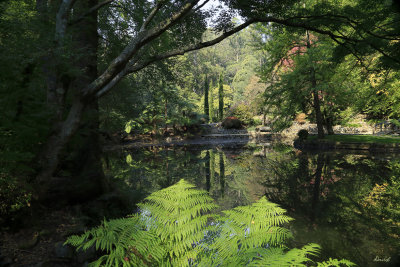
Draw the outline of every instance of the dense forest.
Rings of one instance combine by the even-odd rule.
[[[201,134],[202,125],[219,125],[228,119],[237,119],[245,130],[266,125],[276,133],[290,127],[299,116],[316,125],[319,139],[332,134],[334,125],[354,126],[354,118],[361,115],[370,125],[384,121],[400,127],[400,5],[398,1],[348,0],[299,1],[227,0],[214,1],[184,0],[159,1],[137,0],[6,0],[0,2],[0,225],[19,225],[37,209],[51,210],[89,201],[115,189],[115,183],[108,173],[113,167],[103,150],[106,145],[145,140],[150,143],[176,136],[183,140]],[[162,262],[165,251],[149,251],[142,249],[132,259],[132,264]],[[224,255],[220,260],[203,257],[204,264],[219,266],[232,255],[220,246],[229,236],[229,230],[214,248]],[[301,262],[307,261],[306,253],[314,254],[317,247],[306,247],[303,252],[289,250],[290,257]],[[176,252],[179,257],[170,261],[177,266],[188,260],[185,247]],[[146,207],[160,213],[156,194]],[[240,220],[239,213],[244,211],[232,210],[224,220]],[[249,247],[263,246],[272,240],[253,240]],[[206,211],[211,200],[203,197],[199,201]],[[237,258],[242,265],[253,258],[248,255]],[[280,216],[276,227],[291,220]],[[145,236],[146,246],[159,242]],[[154,253],[154,258],[141,258],[140,254]],[[180,182],[174,190],[183,190],[178,185],[192,188],[184,182]],[[276,212],[276,206],[263,203]],[[136,224],[140,225],[140,218],[135,216]],[[180,169],[190,169],[185,163]]]

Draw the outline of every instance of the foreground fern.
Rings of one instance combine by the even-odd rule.
[[[264,197],[257,202],[250,206],[240,207],[224,212],[225,216],[220,216],[209,214],[216,206],[206,192],[194,189],[193,185],[181,180],[177,184],[154,193],[145,199],[144,203],[139,204],[141,211],[131,217],[103,222],[101,226],[93,229],[80,236],[72,236],[65,242],[84,250],[93,246],[104,254],[90,266],[241,266],[307,266],[312,263],[308,256],[318,254],[319,246],[315,244],[309,244],[300,249],[294,249],[288,250],[284,245],[287,238],[291,237],[291,232],[281,226],[293,219],[283,214],[285,210],[270,202]],[[343,260],[331,260],[317,265],[319,266],[352,266],[351,262]]]

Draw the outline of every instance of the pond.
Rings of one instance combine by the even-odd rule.
[[[207,190],[222,210],[252,203],[264,195],[271,201],[281,205],[294,220],[288,226],[295,236],[289,245],[298,247],[308,243],[316,243],[322,246],[321,259],[335,258],[351,260],[359,266],[400,266],[400,213],[399,209],[400,201],[400,155],[390,154],[372,154],[358,152],[324,153],[309,153],[301,152],[282,144],[268,144],[260,145],[250,144],[236,147],[222,146],[186,146],[177,148],[169,147],[151,147],[144,149],[113,151],[108,153],[107,172],[119,184],[118,189],[133,205],[152,192],[170,186],[183,178],[201,189]]]

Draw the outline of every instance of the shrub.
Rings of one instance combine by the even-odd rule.
[[[228,117],[226,118],[225,118],[221,125],[226,129],[240,129],[242,128],[242,124],[241,120],[236,117]]]
[[[233,107],[230,111],[231,115],[238,118],[240,120],[246,125],[251,125],[254,123],[253,118],[253,113],[249,105],[242,104],[238,104],[238,105]]]
[[[301,140],[305,140],[307,139],[309,134],[307,130],[303,129],[301,130],[299,130],[297,134],[299,139]]]
[[[176,184],[152,194],[141,204],[139,213],[127,218],[106,221],[100,226],[91,230],[80,236],[71,236],[66,243],[85,250],[93,246],[97,249],[106,253],[90,265],[95,266],[238,266],[307,266],[314,262],[308,256],[316,255],[320,248],[315,244],[310,244],[299,249],[295,248],[288,250],[284,245],[286,240],[292,236],[291,231],[280,226],[293,220],[285,214],[285,210],[270,202],[264,197],[257,202],[249,206],[238,207],[224,212],[222,216],[208,213],[217,207],[206,191],[196,190],[193,185],[182,180]],[[349,266],[354,265],[350,262],[345,260],[329,260],[336,266],[342,264]]]

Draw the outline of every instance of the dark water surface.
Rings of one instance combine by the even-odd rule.
[[[151,148],[109,152],[107,164],[109,175],[115,177],[119,185],[120,190],[132,203],[139,201],[152,192],[171,185],[184,178],[201,189],[207,190],[222,210],[253,203],[264,195],[271,201],[279,204],[288,211],[289,215],[295,219],[289,226],[294,235],[294,239],[290,246],[301,246],[308,243],[316,243],[322,246],[321,259],[335,258],[351,260],[359,266],[400,266],[400,189],[400,155],[392,154],[370,154],[357,152],[325,153],[302,153],[284,145],[277,144],[268,146],[248,145],[242,147],[192,146],[177,148]]]

